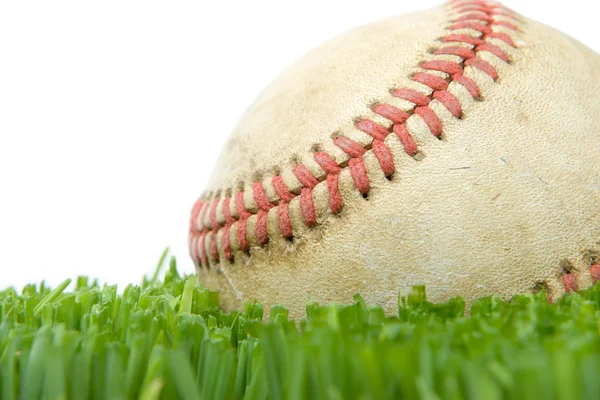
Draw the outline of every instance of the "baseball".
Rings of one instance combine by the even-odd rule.
[[[243,115],[224,147],[208,184],[191,211],[189,245],[202,284],[219,292],[224,309],[242,308],[244,301],[258,299],[266,307],[279,303],[289,308],[291,317],[303,316],[306,302],[348,302],[356,292],[391,313],[397,309],[398,295],[408,293],[413,285],[424,285],[432,302],[461,296],[468,302],[481,296],[498,295],[507,298],[544,289],[551,301],[563,293],[592,285],[600,276],[600,56],[574,39],[491,1],[465,0],[363,26],[330,41],[305,56],[276,78]]]

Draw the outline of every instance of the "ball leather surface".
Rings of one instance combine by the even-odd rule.
[[[491,29],[508,34],[515,46],[494,38],[488,40],[508,54],[509,63],[488,51],[477,51],[477,56],[493,66],[499,77],[495,80],[478,68],[465,66],[463,73],[477,84],[481,96],[475,100],[464,86],[450,80],[448,90],[459,100],[463,114],[457,119],[440,101],[433,99],[428,106],[438,117],[444,131],[436,138],[422,117],[413,113],[405,123],[418,148],[418,155],[408,155],[397,135],[391,133],[383,140],[393,157],[394,173],[388,180],[368,143],[374,139],[356,127],[358,120],[369,119],[389,129],[392,122],[373,112],[374,104],[388,104],[409,112],[415,105],[392,94],[395,88],[410,88],[428,95],[433,90],[411,79],[424,62],[433,58],[463,63],[457,56],[431,54],[446,44],[439,39],[450,34],[450,25],[466,13],[449,4],[433,9],[392,18],[358,28],[331,40],[300,59],[265,88],[238,123],[225,145],[201,201],[215,205],[211,222],[210,209],[192,215],[190,242],[202,284],[219,292],[225,309],[241,308],[246,300],[258,299],[267,308],[279,302],[290,309],[290,316],[302,316],[308,300],[319,302],[350,302],[354,293],[361,293],[368,303],[381,304],[389,314],[397,309],[398,293],[407,294],[413,285],[426,285],[429,300],[442,301],[457,295],[469,301],[481,296],[498,295],[507,298],[544,287],[553,298],[566,291],[562,277],[568,272],[580,288],[592,284],[588,270],[600,251],[600,56],[579,42],[554,29],[521,16],[495,18],[516,24],[516,30],[494,25]],[[292,193],[299,194],[302,188],[292,169],[301,162],[320,181],[311,191],[317,225],[308,227],[302,213],[299,195],[289,202],[289,217],[293,231],[292,240],[281,235],[276,206],[279,200],[271,182],[278,174]],[[253,215],[246,222],[249,250],[241,251],[235,223],[230,230],[232,259],[225,258],[221,239],[227,222],[222,200],[243,191],[244,207]],[[370,182],[366,197],[358,191],[347,165],[348,156],[332,141],[341,134],[351,138],[366,149],[363,159]],[[339,189],[344,207],[333,214],[325,173],[313,157],[317,151],[328,153],[340,166]],[[256,232],[258,206],[252,195],[252,184],[260,182],[268,199],[275,205],[267,214],[268,243],[260,244]],[[219,257],[200,261],[201,250],[210,253],[210,234]],[[233,219],[240,217],[233,200],[226,205]],[[467,28],[454,32],[476,36],[481,33]],[[207,232],[206,240],[200,243],[198,233]]]

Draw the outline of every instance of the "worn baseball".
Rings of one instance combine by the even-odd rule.
[[[291,316],[302,316],[308,300],[319,302],[348,302],[356,292],[391,313],[397,309],[398,294],[406,294],[415,285],[425,285],[429,299],[440,302],[459,295],[468,302],[480,296],[497,295],[507,298],[544,289],[550,299],[593,284],[600,276],[600,56],[576,40],[490,1],[471,0],[454,2],[426,11],[388,19],[353,30],[309,53],[275,79],[251,105],[227,141],[207,187],[191,212],[189,245],[202,284],[219,291],[225,309],[240,308],[246,300],[258,299],[267,307],[279,303],[289,308]]]

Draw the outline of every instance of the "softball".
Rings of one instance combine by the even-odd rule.
[[[568,291],[589,286],[600,278],[600,56],[568,36],[488,0],[456,1],[430,10],[380,21],[339,36],[303,57],[273,81],[252,104],[227,141],[207,186],[191,211],[189,245],[202,284],[220,292],[224,309],[240,308],[246,300],[258,299],[266,307],[278,303],[289,308],[291,317],[302,316],[308,300],[319,302],[348,302],[356,292],[391,313],[397,309],[398,295],[408,293],[413,285],[426,285],[429,300],[440,301],[460,295],[468,302],[481,296],[498,295],[506,298],[543,289],[551,300]]]

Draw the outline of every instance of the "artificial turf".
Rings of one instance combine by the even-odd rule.
[[[358,294],[346,304],[306,304],[307,319],[290,322],[286,308],[277,306],[265,311],[259,303],[247,303],[242,312],[225,313],[218,308],[218,295],[198,286],[194,276],[179,276],[173,257],[163,280],[145,278],[140,286],[130,285],[119,293],[116,286],[102,285],[79,277],[73,291],[66,292],[69,280],[52,290],[43,284],[26,286],[19,295],[13,288],[0,292],[0,392],[3,399],[177,399],[417,399],[590,399],[600,397],[600,286],[566,295],[550,305],[544,293],[518,296],[507,302],[497,298],[482,298],[474,303],[467,317],[462,299],[453,299],[440,305],[427,302],[424,289],[416,287],[408,297],[399,297],[399,314],[386,316],[380,307],[367,305]]]

